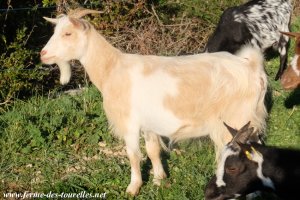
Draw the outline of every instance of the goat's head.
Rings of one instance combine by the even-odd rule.
[[[282,85],[284,89],[289,90],[294,89],[300,86],[300,33],[286,32],[281,32],[281,33],[290,37],[296,38],[295,49],[295,54],[293,59],[291,63],[288,67],[284,72],[281,78],[281,85]]]
[[[42,50],[40,54],[41,61],[45,64],[58,64],[61,73],[60,78],[61,84],[65,84],[69,82],[71,75],[71,69],[69,63],[70,60],[76,59],[80,59],[86,50],[88,42],[87,33],[90,29],[90,24],[86,21],[80,18],[88,14],[95,13],[100,13],[100,11],[97,11],[85,9],[77,9],[69,12],[68,15],[60,15],[56,18],[51,18],[43,17],[48,21],[56,25],[55,28],[54,33],[46,45]]]
[[[224,123],[227,128],[233,137],[232,141],[225,146],[222,153],[217,167],[216,174],[209,182],[206,187],[205,194],[205,198],[208,200],[219,200],[235,198],[239,196],[243,196],[259,189],[264,184],[258,176],[258,171],[262,169],[258,167],[260,166],[263,160],[262,154],[255,149],[251,145],[252,142],[257,142],[258,138],[257,134],[253,128],[249,128],[250,122],[249,122],[239,130],[232,128]]]

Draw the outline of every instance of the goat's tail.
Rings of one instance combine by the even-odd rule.
[[[264,60],[264,56],[262,52],[259,48],[251,46],[252,45],[246,45],[242,47],[241,50],[236,53],[236,55],[240,57],[248,60],[249,65],[254,71],[259,70],[265,69],[264,68],[264,63],[263,65]]]
[[[165,152],[170,152],[172,148],[172,141],[168,141],[168,144],[166,144],[164,140],[160,135],[159,137],[159,141],[162,148]]]
[[[253,73],[251,74],[252,76],[252,80],[255,80],[256,83],[252,83],[258,85],[258,89],[255,95],[259,95],[257,101],[257,106],[255,109],[254,116],[253,114],[251,118],[249,118],[251,121],[251,125],[259,132],[257,133],[263,134],[265,131],[266,124],[266,120],[268,113],[266,109],[265,102],[265,97],[267,92],[268,86],[267,76],[264,67],[264,56],[261,50],[257,48],[250,45],[246,45],[236,54],[240,57],[248,60],[248,65],[251,69]]]

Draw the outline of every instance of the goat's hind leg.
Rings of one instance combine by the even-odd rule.
[[[146,150],[147,154],[151,161],[153,169],[154,176],[153,181],[154,184],[160,186],[161,184],[161,180],[165,178],[166,178],[166,174],[163,168],[163,167],[160,156],[161,151],[161,147],[159,139],[159,137],[157,134],[150,132],[148,132],[144,134],[145,140]]]
[[[288,52],[287,51],[289,38],[286,36],[282,35],[279,40],[278,49],[280,56],[280,65],[278,71],[276,75],[275,80],[277,80],[281,77],[283,73],[286,68],[287,64],[287,56]]]

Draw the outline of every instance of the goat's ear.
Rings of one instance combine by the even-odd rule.
[[[71,17],[69,17],[70,22],[72,23],[74,27],[84,30],[88,29],[89,27],[89,25],[85,22],[79,19]]]
[[[247,131],[250,125],[251,121],[250,121],[242,127],[239,131],[239,132],[243,132]]]
[[[254,128],[253,127],[251,128],[246,129],[248,130],[239,131],[236,137],[235,136],[235,141],[239,143],[244,144],[248,142],[246,141],[248,141],[250,137],[253,132]]]
[[[281,32],[281,31],[279,32],[290,37],[300,37],[300,33],[290,32]]]
[[[233,138],[235,137],[238,131],[235,129],[231,127],[224,122],[223,123],[228,130],[231,134]]]
[[[242,144],[246,144],[249,140],[250,137],[253,133],[254,129],[253,127],[249,128],[248,129],[249,123],[245,125],[242,129],[238,131],[237,135],[233,138],[233,142],[236,142]]]
[[[59,19],[53,18],[43,17],[45,20],[53,24],[57,24],[58,20]]]
[[[260,137],[258,131],[253,131],[250,135],[248,140],[250,141],[248,142],[263,142]]]

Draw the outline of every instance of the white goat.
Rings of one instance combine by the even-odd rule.
[[[115,134],[125,140],[127,153],[131,164],[131,181],[126,191],[133,195],[137,194],[142,184],[142,178],[140,168],[141,155],[139,144],[140,131],[144,133],[147,153],[152,163],[154,171],[154,183],[159,185],[161,179],[166,177],[160,158],[160,136],[169,137],[172,141],[208,135],[215,143],[217,155],[224,145],[230,141],[232,136],[224,126],[223,120],[238,128],[250,120],[253,127],[260,131],[264,131],[266,114],[264,103],[264,98],[267,86],[267,81],[263,65],[263,57],[261,51],[246,46],[237,56],[225,52],[213,53],[206,53],[195,55],[174,57],[152,56],[145,56],[133,54],[125,54],[111,45],[95,30],[91,24],[80,18],[86,14],[96,12],[88,10],[80,10],[68,15],[61,16],[56,19],[45,18],[56,25],[54,34],[40,53],[42,62],[46,64],[58,64],[61,72],[60,82],[65,85],[70,79],[71,71],[68,62],[73,59],[79,60],[84,67],[94,85],[101,91],[103,98],[103,105],[107,118],[114,130]]]

